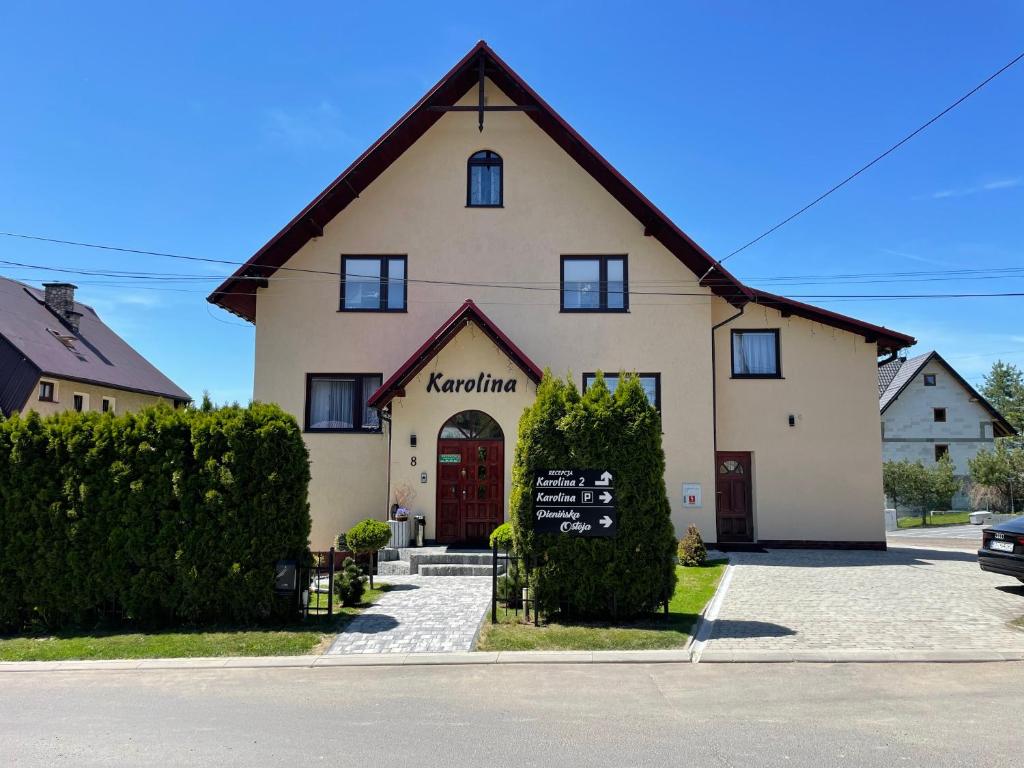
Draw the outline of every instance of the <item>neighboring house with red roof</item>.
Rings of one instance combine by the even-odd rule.
[[[650,402],[661,411],[667,487],[673,523],[681,536],[692,522],[709,542],[884,547],[880,448],[874,387],[878,357],[914,344],[911,336],[746,286],[701,248],[616,170],[485,43],[479,43],[392,127],[208,298],[256,326],[254,398],[278,403],[302,423],[311,462],[312,545],[323,548],[362,517],[383,518],[392,502],[415,491],[411,512],[425,516],[427,539],[446,544],[480,543],[506,516],[519,417],[534,397],[543,367],[586,388],[601,370],[612,387],[619,371],[637,371]],[[681,170],[664,169],[679,184],[687,182]]]
[[[983,449],[992,450],[996,438],[1016,434],[1011,424],[937,352],[932,351],[910,358],[897,357],[878,367],[878,387],[884,461],[895,460],[920,461],[929,466],[946,454],[951,458],[957,476],[966,477],[969,472],[968,461]],[[964,505],[967,501],[961,496],[954,500],[954,506]]]
[[[190,401],[190,397],[101,321],[93,307],[75,301],[75,286],[69,283],[46,283],[42,290],[14,280],[0,277],[0,411],[4,416],[32,411],[45,415],[67,410],[127,412],[164,401],[177,407]]]

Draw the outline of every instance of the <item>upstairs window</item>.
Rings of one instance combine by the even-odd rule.
[[[661,388],[660,381],[660,373],[638,373],[639,381],[650,404],[660,411]],[[611,393],[615,392],[619,382],[619,375],[603,374],[606,387]],[[596,373],[584,373],[583,378],[583,389],[584,393],[596,380]]]
[[[382,384],[382,374],[308,374],[305,421],[307,432],[379,432],[381,428],[378,411],[366,405],[368,399]]]
[[[561,263],[561,312],[624,312],[628,310],[628,293],[627,262],[625,256],[563,256]]]
[[[933,408],[933,418],[934,422],[947,422],[947,413],[946,408],[942,407],[943,408]]]
[[[781,378],[781,367],[778,329],[752,331],[744,330],[732,330],[732,378]]]
[[[39,400],[46,402],[55,402],[55,386],[53,382],[45,381],[41,381],[39,387]]]
[[[485,150],[474,153],[468,160],[468,174],[467,207],[501,207],[503,203],[503,162],[501,157],[496,153],[489,150]]]
[[[406,291],[407,281],[405,256],[343,256],[341,262],[341,288],[340,311],[351,311],[406,312]]]
[[[924,380],[924,386],[936,386],[936,374],[924,374],[923,378]]]

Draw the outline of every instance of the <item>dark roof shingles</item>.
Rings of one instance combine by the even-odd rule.
[[[98,384],[115,388],[163,396],[178,401],[190,401],[190,396],[156,368],[103,322],[90,306],[75,302],[75,310],[82,313],[78,334],[73,334],[43,302],[43,291],[11,279],[0,277],[0,335],[44,374]],[[53,332],[73,339],[69,346],[60,340]]]

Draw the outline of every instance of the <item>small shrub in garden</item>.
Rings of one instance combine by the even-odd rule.
[[[369,569],[370,581],[370,587],[373,588],[373,571],[372,554],[383,548],[389,543],[391,536],[391,530],[387,523],[378,520],[364,519],[353,526],[346,535],[346,543],[349,550],[357,554],[368,554],[371,560]]]
[[[704,565],[707,559],[707,551],[698,528],[691,524],[688,528],[687,533],[684,538],[680,540],[678,547],[678,554],[679,564],[685,566],[699,566]]]
[[[512,526],[508,521],[495,528],[492,532],[489,538],[489,544],[492,549],[496,546],[502,550],[511,551],[513,548],[513,537]]]
[[[340,605],[351,607],[360,604],[364,593],[366,581],[359,567],[352,558],[346,558],[342,564],[341,569],[335,573],[334,589]]]

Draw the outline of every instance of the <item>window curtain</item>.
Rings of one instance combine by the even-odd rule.
[[[471,165],[470,180],[471,184],[470,197],[471,204],[478,205],[496,205],[500,202],[501,172],[501,165]]]
[[[316,429],[353,429],[355,381],[351,380],[331,379],[316,379],[311,382],[310,427]]]
[[[733,369],[735,374],[742,375],[777,375],[776,362],[776,337],[775,333],[755,332],[742,332],[735,334],[733,348]]]

